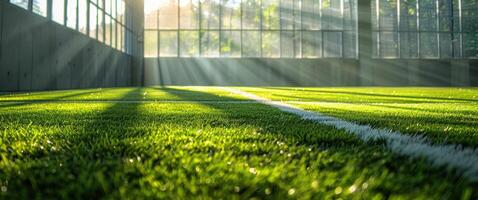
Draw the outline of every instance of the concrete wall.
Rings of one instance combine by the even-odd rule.
[[[363,62],[353,59],[281,59],[247,58],[238,59],[228,58],[159,58],[145,58],[145,85],[229,85],[254,86],[385,86],[478,86],[478,62],[474,60],[435,60],[373,59]]]
[[[134,38],[132,42],[132,69],[129,73],[131,77],[131,86],[142,86],[144,82],[144,50],[143,46],[144,38],[143,34],[144,26],[144,0],[127,0],[131,6],[131,10],[126,13],[132,16],[132,26],[134,33]]]
[[[131,80],[130,76],[132,69],[131,56],[116,50],[73,30],[60,25],[3,1],[0,15],[4,22],[0,24],[0,91],[22,91],[67,89],[101,87],[131,86]]]
[[[145,85],[245,85],[249,86],[264,85],[287,86],[287,85],[304,86],[324,85],[324,86],[347,85],[354,85],[358,83],[358,79],[354,75],[358,73],[357,61],[352,59],[270,59],[248,58],[224,58],[220,59],[208,58],[163,58],[159,59],[151,58],[145,58]]]

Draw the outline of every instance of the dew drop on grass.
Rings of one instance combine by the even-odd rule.
[[[317,182],[316,180],[312,182],[311,185],[312,188],[317,189],[319,185],[318,180]]]
[[[362,189],[367,189],[368,187],[368,183],[363,183],[362,185]]]
[[[295,194],[296,191],[295,188],[292,188],[288,190],[288,195],[292,195],[291,196]]]
[[[251,168],[250,167],[249,172],[255,175],[257,174],[257,172],[255,168]]]
[[[240,192],[240,187],[239,186],[235,186],[234,189],[235,192],[238,193]]]
[[[337,194],[337,195],[342,193],[342,189],[343,191],[342,186],[341,188],[340,186],[335,189],[335,194]]]
[[[348,190],[350,193],[354,193],[356,191],[357,187],[356,185],[351,185],[353,186],[350,186]]]

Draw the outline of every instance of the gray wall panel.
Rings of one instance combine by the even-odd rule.
[[[129,86],[131,82],[131,67],[130,56],[109,47],[82,34],[11,4],[3,4],[3,9],[1,13],[4,22],[0,24],[1,41],[0,46],[0,91],[19,91],[42,90],[100,87],[114,87],[118,81],[116,71],[121,65],[122,71],[122,86]],[[115,57],[119,57],[120,64],[115,64]]]
[[[5,18],[11,19],[13,20],[4,20],[3,27],[4,25],[2,37],[3,39],[1,49],[2,60],[0,60],[1,64],[0,69],[0,89],[4,91],[18,91],[19,75],[19,71],[20,65],[18,56],[20,55],[22,50],[19,45],[22,40],[21,27],[16,24],[22,23],[21,18],[19,18],[20,14],[19,9],[4,9],[3,14]]]
[[[35,20],[31,28],[33,37],[32,56],[33,60],[32,77],[32,90],[48,90],[50,81],[50,67],[51,65],[50,60],[51,56],[50,51],[50,44],[54,41],[51,41],[50,28],[51,27],[47,24],[47,20],[42,18],[36,18],[38,21]]]

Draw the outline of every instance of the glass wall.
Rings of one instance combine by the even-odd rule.
[[[372,18],[373,24],[374,57],[383,58],[428,58],[432,59],[443,58],[469,58],[478,56],[478,0],[374,0],[372,4],[373,10]]]
[[[145,57],[254,57],[277,58],[322,58],[326,57],[351,58],[356,58],[357,52],[357,25],[356,0],[145,0]]]
[[[51,0],[51,8],[49,7],[49,0],[10,0],[10,3],[40,15],[48,18],[57,23],[78,31],[111,47],[126,53],[131,54],[132,33],[131,26],[132,23],[131,16],[126,16],[125,9],[130,6],[123,0]],[[51,17],[47,15],[50,8]]]

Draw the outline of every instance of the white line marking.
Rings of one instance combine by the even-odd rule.
[[[230,88],[222,88],[225,90],[235,94],[238,94],[261,103],[277,108],[285,112],[297,115],[303,119],[312,121],[318,123],[328,125],[345,131],[356,136],[365,142],[381,140],[385,141],[386,147],[396,154],[407,156],[414,158],[424,158],[428,160],[432,166],[439,167],[445,167],[449,170],[456,170],[469,180],[478,181],[478,149],[466,148],[459,145],[445,144],[432,144],[426,137],[418,135],[404,135],[399,132],[386,129],[377,129],[367,125],[361,125],[325,115],[315,112],[311,112],[282,102],[272,101],[262,97],[236,89]]]

